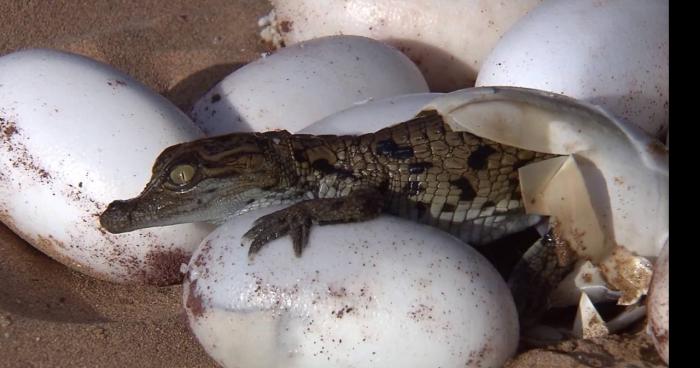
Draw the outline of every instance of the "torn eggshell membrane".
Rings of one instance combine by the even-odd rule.
[[[609,288],[621,292],[618,304],[631,305],[647,292],[652,272],[650,260],[656,257],[668,236],[668,149],[636,127],[620,121],[601,108],[563,96],[532,89],[512,87],[480,87],[453,92],[437,98],[423,109],[436,110],[454,130],[465,131],[503,144],[562,156],[522,167],[519,171],[524,204],[528,213],[550,216],[550,224],[555,233],[582,259],[588,260],[599,269]]]

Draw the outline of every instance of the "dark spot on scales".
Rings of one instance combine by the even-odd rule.
[[[471,153],[467,161],[468,166],[473,169],[480,170],[486,168],[488,164],[488,157],[497,151],[491,147],[487,145],[483,145],[478,147],[475,151],[471,152]]]
[[[484,205],[483,203],[482,208],[494,207],[495,205],[495,203],[494,202],[489,200],[489,201],[484,202]]]
[[[407,182],[403,189],[403,192],[409,195],[417,195],[424,191],[424,190],[425,189],[420,187],[420,182],[416,181],[411,181]]]
[[[453,212],[456,210],[457,206],[453,204],[448,203],[444,203],[442,209],[443,212]]]
[[[329,163],[327,159],[318,159],[311,164],[311,167],[315,170],[321,171],[322,173],[326,174],[330,174],[334,173],[335,169],[335,167]]]
[[[461,190],[460,196],[460,200],[468,201],[473,200],[476,196],[476,192],[472,185],[466,177],[460,177],[460,178],[449,183]]]
[[[409,173],[412,174],[419,174],[423,173],[426,170],[434,166],[431,163],[427,162],[419,162],[417,163],[413,163],[408,165]]]
[[[213,95],[212,95],[211,99],[211,103],[215,103],[220,101],[221,99],[221,98],[220,94],[215,94]]]
[[[301,149],[297,149],[293,151],[293,156],[296,162],[302,162],[306,160],[305,153],[305,151]]]
[[[353,177],[353,172],[339,168],[337,168],[329,163],[327,159],[319,159],[311,163],[311,167],[315,170],[319,171],[326,175],[335,174],[339,177]]]
[[[396,144],[392,139],[386,139],[376,143],[376,150],[377,154],[391,157],[392,158],[401,160],[402,159],[408,159],[414,156],[413,147],[401,147]]]
[[[255,199],[250,199],[246,201],[246,205],[249,205],[255,202]]]

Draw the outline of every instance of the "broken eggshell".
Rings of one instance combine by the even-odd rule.
[[[428,87],[419,70],[408,58],[392,47],[369,38],[353,36],[335,36],[316,39],[285,48],[236,70],[206,93],[195,105],[191,113],[194,121],[209,136],[235,132],[267,131],[283,128],[294,132],[318,120],[361,101],[384,98],[403,94],[428,92]]]
[[[184,289],[184,301],[191,328],[206,351],[223,367],[315,367],[338,366],[387,367],[420,366],[465,367],[501,366],[515,351],[518,343],[518,320],[513,300],[503,279],[483,256],[457,239],[437,229],[390,216],[384,216],[359,224],[343,224],[314,227],[310,233],[309,244],[300,258],[295,257],[290,238],[283,237],[268,244],[250,261],[247,247],[241,247],[241,237],[257,218],[281,207],[272,207],[239,216],[218,228],[206,238],[189,263]]]
[[[614,115],[638,126],[661,140],[665,138],[668,127],[669,65],[669,2],[656,0],[577,1],[567,0],[546,2],[532,10],[509,29],[484,61],[475,86],[515,86],[541,89],[588,101],[606,108]]]
[[[173,284],[182,281],[179,265],[187,261],[194,248],[210,230],[208,226],[189,224],[143,230],[117,235],[107,233],[100,227],[98,216],[113,199],[132,197],[139,193],[150,177],[152,159],[167,146],[201,137],[202,133],[175,106],[137,81],[109,66],[82,56],[53,50],[34,49],[17,52],[0,57],[0,202],[0,219],[27,242],[58,261],[78,271],[109,281],[127,283]]]
[[[467,131],[481,137],[516,147],[563,156],[521,167],[519,171],[524,204],[527,212],[549,216],[553,229],[580,258],[587,259],[599,267],[611,288],[622,293],[619,304],[634,304],[647,291],[651,273],[649,259],[655,259],[668,237],[668,152],[665,146],[633,125],[617,119],[601,108],[563,96],[538,90],[513,87],[481,87],[453,92],[437,98],[423,109],[437,111],[454,130]]]
[[[363,102],[328,116],[298,131],[302,134],[318,134],[356,135],[374,132],[383,128],[412,119],[421,111],[422,107],[440,95],[439,93],[421,93],[396,96],[383,99]]]
[[[654,270],[654,275],[651,283],[650,292],[647,302],[648,313],[649,313],[647,330],[653,339],[657,350],[664,361],[668,364],[669,358],[669,246],[667,242],[656,262]]]
[[[608,335],[609,331],[603,319],[598,312],[586,293],[581,293],[578,309],[575,319],[573,329],[573,335],[578,338],[589,339]]]
[[[564,307],[573,305],[580,303],[581,293],[585,293],[593,303],[614,301],[619,299],[620,293],[609,289],[600,269],[587,260],[582,260],[577,263],[572,272],[567,275],[558,285],[551,295],[549,303],[551,307]]]
[[[396,47],[407,55],[418,65],[433,91],[444,92],[473,86],[478,71],[482,62],[502,35],[521,17],[542,0],[521,0],[504,2],[469,0],[443,0],[439,1],[421,0],[384,0],[380,1],[354,0],[330,3],[319,0],[295,0],[287,1],[271,0],[274,9],[270,15],[261,19],[258,24],[264,28],[261,33],[262,38],[277,46],[294,44],[319,37],[333,35],[360,35],[383,41]]]

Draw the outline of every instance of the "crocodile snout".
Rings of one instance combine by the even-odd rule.
[[[111,233],[121,233],[130,231],[134,229],[132,218],[133,208],[133,204],[127,200],[117,200],[110,203],[105,211],[100,216],[100,223],[102,227]]]

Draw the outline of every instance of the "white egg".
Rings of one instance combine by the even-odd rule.
[[[207,237],[191,259],[184,287],[184,300],[191,327],[206,351],[224,367],[400,367],[413,366],[468,367],[501,366],[515,351],[518,341],[518,321],[513,301],[505,282],[485,258],[460,241],[437,229],[389,216],[358,224],[345,224],[313,227],[302,258],[295,257],[289,236],[268,243],[251,262],[240,239],[258,217],[281,208],[274,207],[239,216],[220,227]]]
[[[351,106],[356,102],[405,94],[428,92],[427,85],[416,66],[396,49],[377,41],[362,37],[350,36],[338,36],[321,38],[291,46],[249,64],[232,73],[203,96],[195,105],[191,114],[196,124],[200,126],[207,135],[217,135],[237,131],[265,131],[283,128],[293,132],[335,112]]]
[[[517,86],[541,89],[585,100],[604,107],[619,117],[636,124],[652,135],[664,139],[668,126],[669,61],[669,18],[668,1],[650,0],[621,0],[587,1],[566,0],[547,2],[535,8],[514,25],[503,37],[483,63],[476,82],[476,86]]]
[[[654,270],[654,276],[651,283],[649,297],[647,301],[648,315],[648,331],[652,337],[658,352],[666,363],[668,363],[669,357],[669,257],[669,245],[667,242],[656,262]]]
[[[27,50],[0,57],[0,195],[0,219],[24,239],[48,255],[75,269],[99,278],[116,282],[171,284],[182,280],[179,269],[210,229],[206,226],[189,224],[116,235],[106,233],[99,225],[98,216],[110,201],[132,197],[139,193],[149,178],[153,160],[162,149],[173,144],[202,137],[202,133],[173,105],[132,78],[102,63],[77,55],[51,50]]]
[[[482,61],[507,29],[542,0],[522,0],[502,2],[473,0],[384,0],[380,1],[356,0],[329,3],[321,0],[272,0],[275,14],[260,21],[260,26],[268,26],[261,33],[264,39],[291,44],[323,36],[343,34],[365,36],[386,42],[398,48],[410,57],[419,66],[433,91],[445,92],[473,86]]]
[[[369,133],[409,120],[419,113],[424,106],[441,94],[437,93],[422,93],[397,96],[355,105],[342,111],[337,112],[302,129],[297,133],[306,134],[321,134],[354,135]]]

